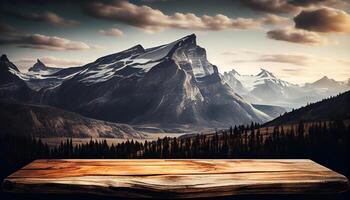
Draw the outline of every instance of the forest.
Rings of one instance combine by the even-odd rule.
[[[349,143],[350,126],[347,126],[341,119],[330,123],[319,122],[311,124],[306,131],[304,123],[299,123],[295,130],[292,128],[286,131],[281,126],[275,126],[272,134],[263,137],[259,130],[263,129],[256,124],[244,126],[237,126],[231,127],[227,130],[222,130],[210,135],[198,134],[192,137],[178,138],[171,138],[167,137],[153,141],[147,141],[143,143],[131,140],[115,145],[108,145],[106,140],[98,142],[92,139],[86,143],[74,145],[71,138],[61,142],[59,146],[52,148],[42,142],[41,138],[26,137],[22,137],[10,135],[2,135],[0,142],[0,150],[1,174],[2,178],[15,170],[36,159],[45,159],[76,158],[87,159],[92,158],[103,159],[146,159],[150,158],[173,159],[207,158],[210,159],[241,159],[250,158],[254,159],[275,158],[304,158],[311,159],[349,177],[350,156],[348,147]]]

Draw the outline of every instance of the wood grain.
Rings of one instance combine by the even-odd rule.
[[[88,159],[68,160],[36,160],[18,171],[7,177],[2,184],[3,190],[7,192],[30,193],[87,193],[123,197],[135,197],[184,198],[208,197],[249,194],[324,194],[344,192],[350,187],[347,178],[310,160],[157,160],[92,160]]]

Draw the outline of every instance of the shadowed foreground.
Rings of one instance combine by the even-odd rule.
[[[339,193],[347,190],[349,185],[345,177],[310,160],[85,160],[37,160],[6,178],[3,183],[3,191],[18,193],[57,193],[62,194],[85,193],[121,197],[138,197],[181,198],[212,197],[233,195],[278,194],[327,194]]]

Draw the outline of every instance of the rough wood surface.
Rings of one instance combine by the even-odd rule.
[[[343,176],[310,160],[89,160],[80,159],[76,160],[36,160],[8,177],[3,182],[3,190],[9,192],[32,193],[86,193],[124,197],[144,197],[177,198],[212,197],[217,196],[251,194],[309,194],[338,193],[347,190],[349,186],[348,180]]]

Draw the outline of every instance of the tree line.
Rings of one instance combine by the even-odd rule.
[[[260,134],[262,129],[259,125],[253,123],[248,126],[234,126],[227,130],[222,130],[210,135],[200,134],[191,137],[175,138],[166,137],[155,141],[146,141],[143,143],[132,140],[116,144],[109,145],[106,140],[96,141],[92,139],[88,142],[74,145],[71,138],[61,142],[58,146],[51,148],[39,139],[28,137],[21,137],[9,135],[2,135],[0,143],[0,158],[2,163],[1,168],[4,173],[18,168],[35,159],[46,158],[79,158],[86,159],[91,158],[132,159],[147,158],[178,159],[203,158],[213,159],[228,158],[238,159],[247,158],[255,159],[264,158],[308,158],[320,163],[344,174],[349,175],[350,158],[349,157],[349,142],[350,126],[345,124],[343,121],[338,120],[330,123],[314,123],[306,129],[304,123],[299,123],[297,128],[292,127],[286,131],[282,126],[275,126],[273,132],[267,135]]]

